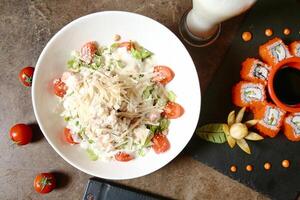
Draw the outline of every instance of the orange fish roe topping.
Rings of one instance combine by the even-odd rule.
[[[284,28],[283,33],[285,35],[289,35],[291,32],[292,31],[288,28]]]
[[[265,30],[265,35],[269,37],[273,35],[273,33],[272,29],[268,28],[266,29]]]
[[[234,165],[233,164],[230,168],[231,173],[232,172],[236,172],[237,171],[237,167]]]
[[[272,165],[268,162],[267,161],[264,165],[265,170],[270,170],[271,166]]]
[[[246,170],[250,172],[251,171],[253,170],[253,166],[251,165],[247,165],[246,168]]]
[[[282,163],[282,167],[287,168],[291,165],[290,164],[289,160],[283,160]]]
[[[291,57],[290,53],[288,48],[280,38],[277,37],[270,40],[259,47],[259,54],[261,57],[263,61],[272,66],[285,59]]]
[[[246,42],[250,41],[252,38],[252,33],[247,31],[245,32],[243,32],[242,35],[242,39]]]

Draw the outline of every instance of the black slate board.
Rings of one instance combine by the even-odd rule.
[[[231,110],[235,108],[231,102],[231,89],[234,84],[240,80],[239,74],[241,67],[241,63],[248,57],[254,57],[259,58],[258,53],[258,47],[270,39],[276,36],[280,37],[287,43],[300,39],[300,1],[292,0],[259,0],[252,9],[248,12],[219,69],[215,75],[212,82],[205,92],[202,98],[202,105],[200,117],[199,126],[207,123],[220,122],[226,122],[227,115]],[[260,142],[248,142],[252,151],[251,155],[246,154],[236,146],[233,150],[226,144],[214,144],[201,140],[195,135],[186,150],[196,159],[204,163],[254,189],[267,195],[273,199],[285,199],[283,200],[296,199],[300,189],[300,143],[293,143],[287,140],[281,132],[275,139],[266,139]],[[243,42],[240,35],[245,31],[250,31],[253,35],[253,39],[248,42]],[[287,159],[291,161],[291,167],[286,169],[280,166],[283,159]],[[272,37],[266,37],[263,31],[267,28],[272,28],[274,33]],[[263,166],[266,161],[271,162],[272,166],[271,170],[266,171]],[[289,27],[293,32],[288,36],[283,35],[283,29]],[[234,163],[239,170],[235,173],[231,173],[229,169]],[[254,168],[252,172],[248,172],[244,169],[247,164],[251,164]]]

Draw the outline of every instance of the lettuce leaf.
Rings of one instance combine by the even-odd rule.
[[[96,154],[95,153],[92,149],[88,148],[87,150],[86,148],[86,151],[88,155],[89,159],[92,159],[90,160],[94,161],[98,160],[98,155]]]
[[[132,48],[131,51],[131,55],[135,58],[142,61],[147,58],[153,55],[153,53],[141,46],[134,45],[136,46],[136,48]]]
[[[172,91],[168,91],[167,96],[169,100],[169,101],[174,102],[175,102],[176,98],[176,94]]]

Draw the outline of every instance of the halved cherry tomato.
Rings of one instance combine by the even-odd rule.
[[[15,124],[10,130],[10,136],[11,138],[16,144],[21,145],[25,145],[31,142],[32,136],[32,130],[29,125],[23,124]]]
[[[24,68],[20,71],[19,76],[20,81],[22,82],[24,86],[30,87],[32,84],[33,75],[34,71],[34,68],[30,66],[28,66]]]
[[[35,190],[39,193],[43,193],[43,194],[51,192],[56,186],[56,180],[54,175],[50,173],[41,173],[37,175],[34,180],[34,186]]]
[[[134,157],[129,154],[122,152],[120,152],[115,155],[115,159],[118,161],[125,162],[132,160]]]
[[[164,134],[158,133],[157,134],[156,133],[152,139],[153,144],[152,147],[157,154],[165,152],[170,148],[170,144],[167,138]]]
[[[135,47],[133,42],[131,41],[127,42],[125,42],[119,43],[119,47],[126,47],[127,51],[132,51],[130,50],[135,48]]]
[[[152,80],[156,82],[160,82],[160,83],[165,85],[171,81],[173,79],[175,75],[174,73],[169,67],[165,66],[155,66],[154,69],[154,73],[156,73],[156,75]]]
[[[180,105],[174,102],[168,102],[165,107],[164,110],[163,114],[166,118],[170,119],[174,119],[178,118],[183,115],[184,111],[183,107]]]
[[[62,97],[66,94],[67,88],[66,84],[59,78],[60,79],[55,79],[53,82],[54,92],[57,96]]]
[[[97,47],[95,42],[88,42],[82,46],[81,49],[80,53],[81,59],[87,63],[88,64],[90,64],[97,51]]]
[[[71,144],[78,144],[78,143],[74,141],[71,133],[71,130],[67,128],[64,128],[64,135],[67,142]]]

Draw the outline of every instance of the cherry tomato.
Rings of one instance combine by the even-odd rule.
[[[183,107],[180,105],[174,102],[168,102],[165,107],[164,110],[163,114],[166,118],[170,119],[174,119],[178,118],[183,115],[184,111]]]
[[[57,96],[62,97],[66,94],[67,88],[66,84],[62,81],[60,80],[62,79],[55,79],[53,82],[54,92]]]
[[[119,47],[126,47],[127,51],[132,51],[130,50],[135,48],[135,47],[133,42],[129,41],[130,42],[125,42],[119,43]]]
[[[71,144],[78,144],[78,143],[74,141],[71,133],[71,130],[67,128],[64,128],[64,135],[67,142]]]
[[[154,69],[154,73],[156,73],[156,75],[153,79],[153,81],[157,82],[161,82],[160,83],[165,85],[171,81],[174,77],[175,76],[173,71],[168,67],[164,66],[155,66]]]
[[[83,45],[80,52],[81,58],[84,61],[88,64],[91,63],[92,60],[95,55],[95,54],[97,51],[97,47],[95,42],[87,42],[87,43]]]
[[[134,157],[129,154],[122,152],[120,152],[115,155],[115,159],[118,161],[125,162],[129,161],[133,159],[133,158]]]
[[[32,137],[32,130],[29,125],[23,124],[17,124],[12,127],[11,126],[10,132],[10,136],[11,138],[16,144],[21,145],[25,145],[29,143],[31,141]]]
[[[24,86],[30,87],[32,84],[33,75],[34,71],[34,68],[30,66],[28,66],[24,68],[20,71],[19,76],[20,81],[22,82]]]
[[[152,139],[153,144],[152,147],[157,154],[165,152],[170,148],[170,144],[167,138],[164,134],[158,133],[157,134],[156,133]]]
[[[34,186],[35,190],[39,193],[43,193],[43,194],[51,192],[56,186],[56,180],[53,174],[49,173],[41,173],[37,175],[34,180]]]

